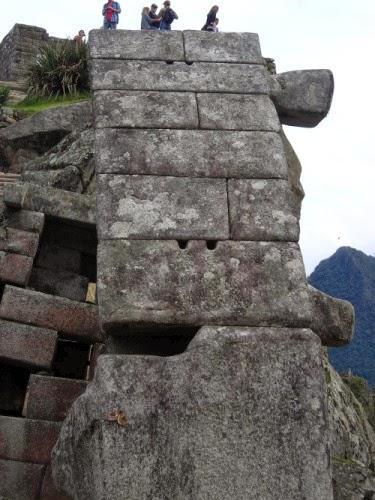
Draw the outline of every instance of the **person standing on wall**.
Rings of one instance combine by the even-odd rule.
[[[161,18],[152,18],[151,16],[151,12],[149,7],[144,7],[142,11],[141,24],[141,30],[149,30],[156,29],[157,31],[158,27],[153,26],[156,24],[160,24]]]
[[[207,16],[207,19],[205,24],[202,28],[203,31],[214,31],[212,28],[212,27],[217,26],[216,23],[216,16],[219,9],[220,8],[216,5],[212,7]],[[210,27],[212,29],[207,29]]]
[[[178,19],[178,17],[175,11],[171,8],[171,4],[170,0],[165,0],[163,3],[164,7],[160,11],[158,15],[158,16],[162,18],[160,26],[160,30],[171,30],[171,26],[172,22],[176,19]]]
[[[104,15],[103,29],[116,29],[119,21],[119,15],[121,11],[120,3],[110,0],[103,6],[102,13],[103,17]]]
[[[161,21],[160,15],[158,16],[156,12],[158,8],[158,7],[154,2],[151,6],[149,14],[149,17],[153,20],[150,24],[151,29],[159,30]]]

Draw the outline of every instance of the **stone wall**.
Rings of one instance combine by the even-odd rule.
[[[44,43],[50,40],[57,40],[56,38],[50,37],[46,30],[43,28],[21,24],[15,24],[13,28],[3,40],[0,45],[0,80],[7,81],[17,81],[23,79],[30,63],[35,57]]]

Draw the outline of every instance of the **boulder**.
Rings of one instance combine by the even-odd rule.
[[[4,165],[9,168],[26,159],[33,158],[44,153],[59,142],[61,139],[74,130],[82,130],[92,126],[92,112],[91,101],[83,101],[75,104],[50,108],[35,114],[16,123],[4,129],[0,130],[0,164]]]
[[[126,498],[133,499],[157,498],[174,499],[270,500],[276,497],[285,499],[332,500],[332,492],[329,458],[327,452],[327,429],[324,392],[324,380],[320,355],[320,341],[311,331],[261,328],[223,328],[203,327],[184,354],[170,357],[126,356],[103,355],[99,358],[95,376],[86,393],[75,402],[63,425],[62,431],[52,454],[53,473],[56,486],[76,499]]]
[[[328,70],[305,70],[301,71],[292,71],[275,75],[271,94],[282,124],[304,127],[315,127],[328,114],[332,100],[334,88],[334,82],[332,72]]]

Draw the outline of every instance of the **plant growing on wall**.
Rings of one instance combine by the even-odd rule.
[[[9,96],[10,90],[10,88],[6,86],[0,86],[0,106],[1,106],[5,105]]]
[[[67,41],[51,42],[42,48],[36,60],[29,68],[27,73],[28,93],[29,97],[51,97],[73,95],[79,92],[85,92],[89,90],[88,64],[87,47],[85,43],[76,43],[69,40]]]

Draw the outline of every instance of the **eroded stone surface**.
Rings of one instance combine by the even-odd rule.
[[[272,178],[287,178],[287,166],[282,143],[278,134],[270,132],[219,131],[203,130],[146,130],[98,129],[96,133],[96,173],[110,173],[160,175],[195,177]]]
[[[228,192],[230,215],[231,238],[235,240],[270,241],[299,241],[299,201],[294,195],[288,182],[284,180],[276,180],[260,179],[256,180],[240,179],[229,179],[228,184]]]
[[[204,241],[190,241],[186,249],[181,249],[176,241],[101,241],[98,251],[98,294],[102,322],[105,330],[120,325],[168,324],[200,326],[206,324],[244,325],[249,326],[262,324],[298,326],[311,320],[311,310],[303,263],[298,245],[291,243],[238,242],[229,241],[218,242],[216,249],[210,251]]]
[[[275,108],[272,102],[268,96],[262,95],[230,94],[208,93],[197,95],[200,123],[200,127],[203,129],[266,131],[279,131],[280,127],[279,119]]]
[[[91,58],[124,59],[174,61],[184,61],[185,59],[182,32],[175,31],[165,32],[145,30],[140,31],[128,30],[111,31],[95,30],[90,31],[89,46]]]
[[[95,123],[97,128],[115,127],[146,128],[198,128],[198,113],[195,95],[190,93],[167,92],[169,93],[149,91],[147,92],[137,91],[97,91],[94,95]]]
[[[53,453],[53,472],[56,484],[76,499],[87,497],[94,500],[102,498],[123,498],[213,499],[274,499],[276,491],[278,498],[320,500],[332,500],[332,491],[327,450],[327,425],[325,412],[324,385],[318,339],[311,331],[301,330],[254,328],[205,328],[198,333],[185,354],[168,358],[140,356],[120,356],[104,355],[99,358],[94,381],[84,395],[77,400],[63,426],[62,432]],[[127,419],[123,426],[108,418],[113,410],[123,411]]]
[[[170,64],[163,62],[145,61],[93,60],[91,67],[92,86],[94,90],[136,90],[206,92],[223,92],[265,94],[269,92],[269,86],[265,68],[261,65],[196,63],[188,66],[185,62]]]
[[[263,64],[263,58],[262,58],[258,35],[254,33],[222,33],[212,33],[204,31],[184,31],[185,55],[187,61],[194,62],[201,61],[235,63],[242,63]]]
[[[229,238],[228,207],[226,181],[222,179],[187,179],[179,177],[133,176],[104,174],[98,176],[98,233],[100,239],[178,239],[182,240],[199,239],[207,239],[220,240]]]

